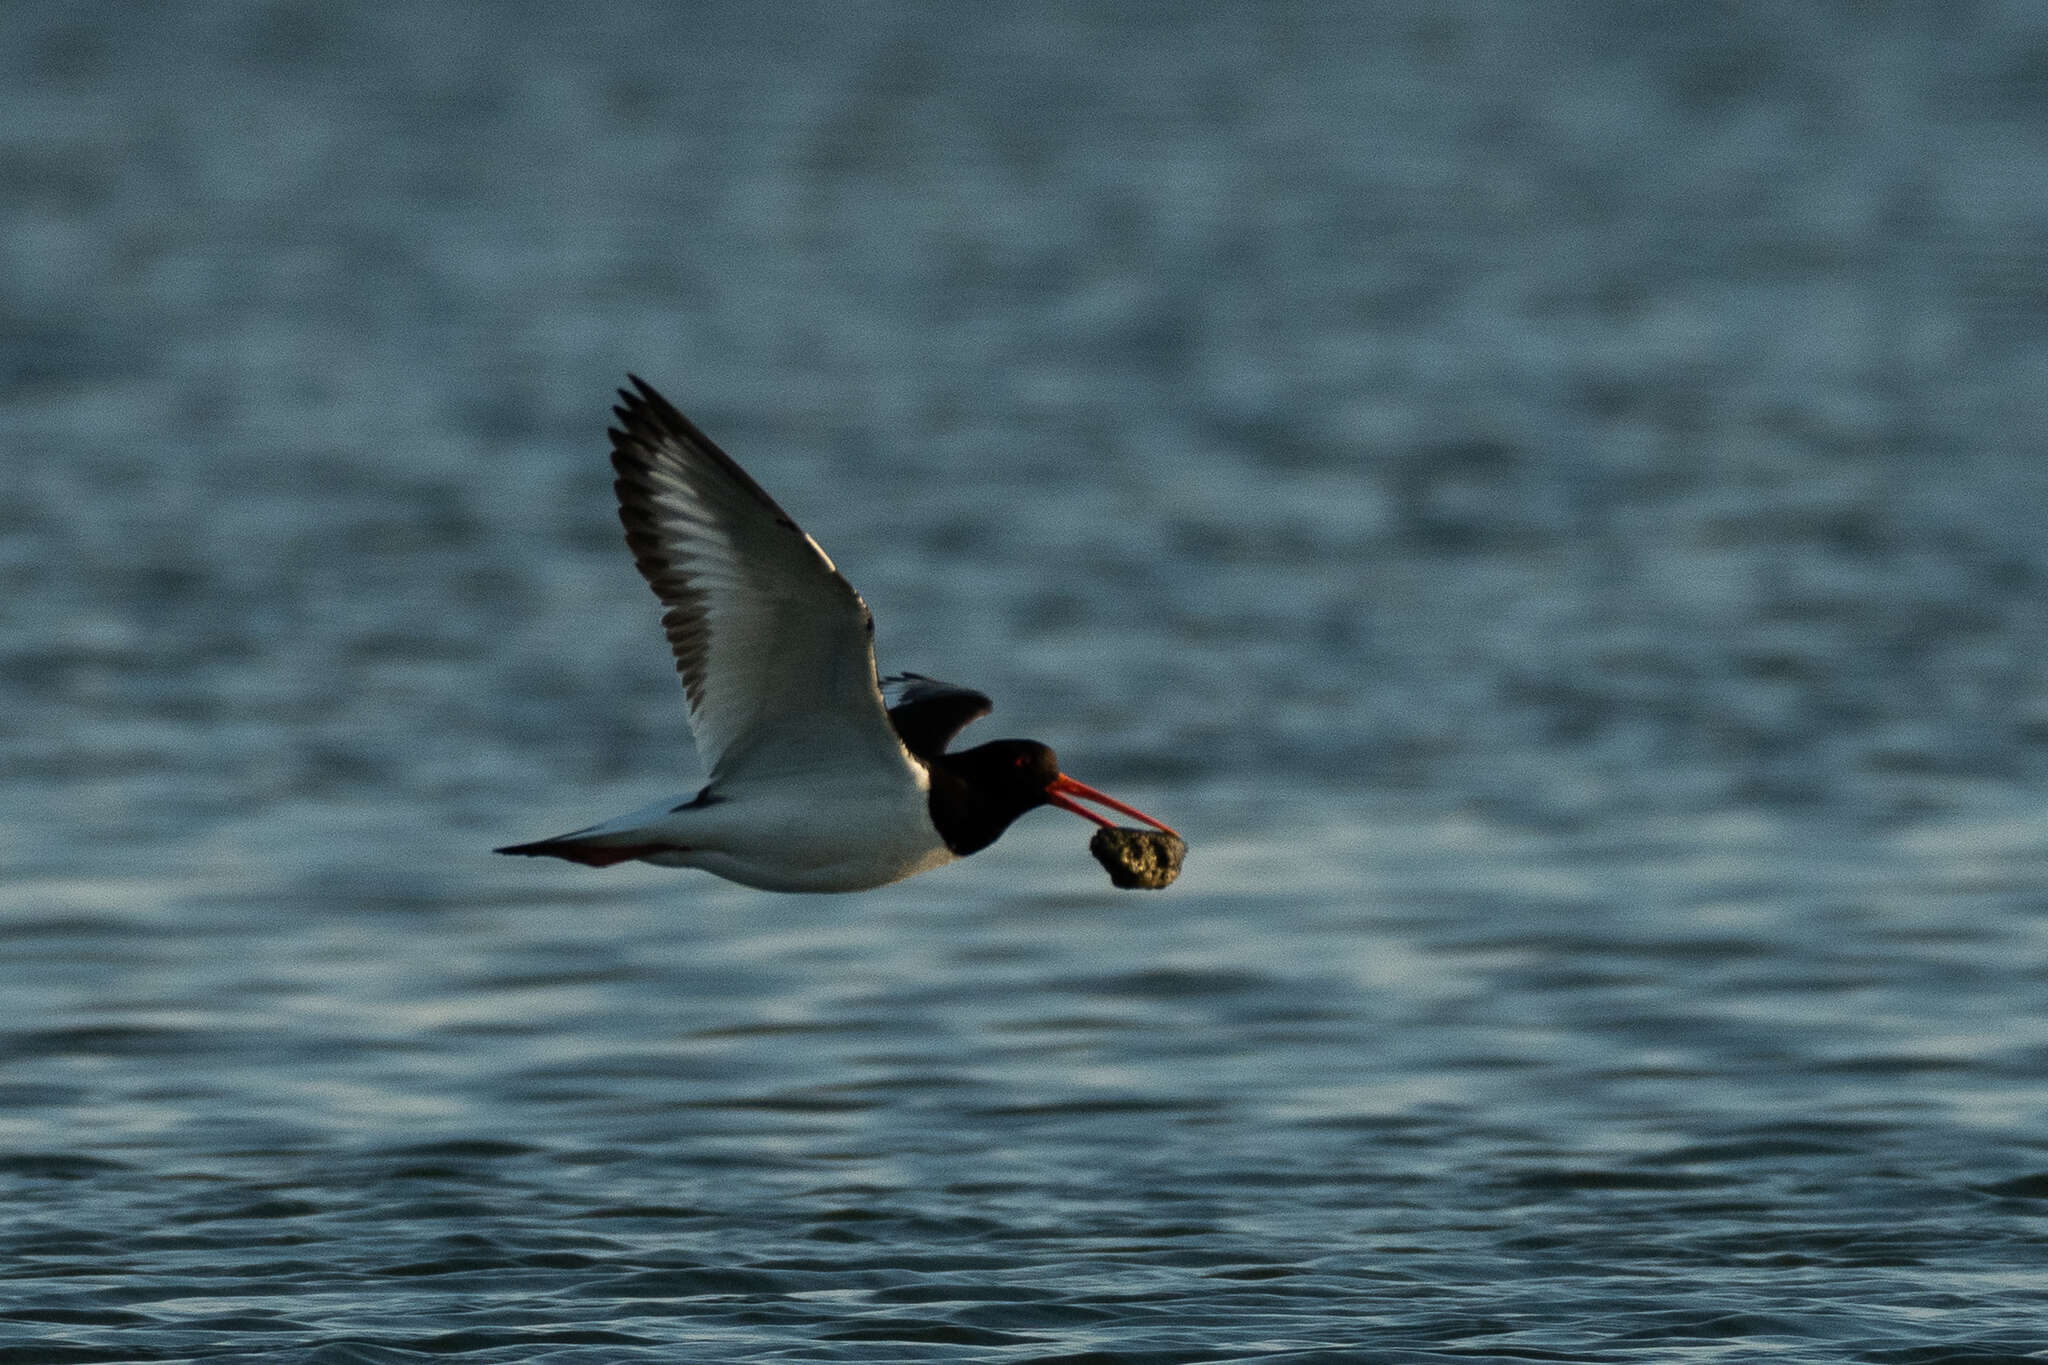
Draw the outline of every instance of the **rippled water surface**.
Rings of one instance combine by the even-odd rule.
[[[1849,1361],[1904,1365],[2048,1358],[2048,540],[2048,354],[2048,33],[2024,6],[1098,5],[139,7],[25,3],[7,9],[0,401],[0,1362],[271,1361]],[[630,368],[665,389],[750,465],[870,598],[884,663],[979,685],[999,700],[977,735],[1036,734],[1076,772],[1188,833],[1188,872],[1164,894],[1113,892],[1085,852],[1086,826],[1046,811],[964,865],[860,897],[773,897],[691,874],[530,864],[486,852],[692,787],[677,692],[648,597],[619,542],[603,458],[604,397]]]

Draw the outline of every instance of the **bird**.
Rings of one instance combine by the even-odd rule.
[[[1061,772],[1053,749],[1034,740],[1004,739],[949,753],[958,732],[994,709],[987,694],[916,673],[878,676],[872,613],[828,555],[743,468],[642,378],[629,374],[609,432],[619,514],[635,564],[664,608],[661,618],[684,692],[688,725],[709,778],[692,797],[667,799],[571,833],[495,849],[500,854],[553,857],[600,869],[630,861],[700,871],[771,892],[853,892],[887,885],[985,850],[1021,815],[1047,804],[1115,829],[1084,800],[1174,834],[1170,826]]]

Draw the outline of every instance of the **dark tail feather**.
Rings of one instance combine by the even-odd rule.
[[[608,845],[565,837],[496,848],[496,853],[526,856],[553,856],[591,867],[607,867],[669,850],[671,846],[659,844]]]

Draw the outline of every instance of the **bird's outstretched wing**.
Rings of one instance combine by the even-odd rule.
[[[977,691],[912,673],[900,673],[880,681],[890,720],[905,746],[919,758],[928,762],[943,754],[948,744],[965,726],[994,710],[990,698]]]
[[[816,771],[882,758],[907,762],[879,691],[872,651],[872,620],[864,602],[821,549],[744,470],[643,380],[634,375],[615,412],[621,426],[610,431],[620,515],[636,564],[665,608],[663,622],[686,693],[690,728],[714,783],[774,773]]]

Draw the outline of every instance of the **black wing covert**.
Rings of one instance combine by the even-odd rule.
[[[928,763],[942,755],[953,738],[970,723],[994,710],[991,699],[977,691],[912,673],[900,673],[880,681],[890,720],[907,750]]]

